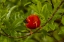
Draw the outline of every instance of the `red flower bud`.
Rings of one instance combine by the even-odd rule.
[[[38,16],[34,14],[31,15],[26,18],[26,23],[27,21],[26,26],[27,28],[31,29],[35,29],[40,26],[40,20]]]

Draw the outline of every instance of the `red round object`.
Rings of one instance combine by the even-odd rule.
[[[29,16],[28,16],[26,20],[27,24],[26,22],[26,27],[30,29],[35,29],[40,26],[40,20],[38,16],[34,14],[33,14]]]

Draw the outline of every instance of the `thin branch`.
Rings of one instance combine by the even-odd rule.
[[[31,31],[26,32],[28,31],[25,32],[17,31],[19,33],[29,33]],[[35,33],[42,33],[38,31],[38,32]]]

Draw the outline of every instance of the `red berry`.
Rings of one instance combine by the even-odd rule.
[[[29,16],[28,16],[26,20],[27,21],[26,26],[27,28],[31,29],[35,29],[40,26],[40,20],[38,16],[34,14],[33,14]]]

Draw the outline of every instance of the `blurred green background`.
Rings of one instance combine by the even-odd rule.
[[[37,14],[39,17],[41,21],[41,26],[45,23],[52,14],[56,9],[58,7],[62,0],[0,0],[0,42],[64,42],[64,4],[62,4],[62,6],[60,8],[55,14],[51,21],[48,22],[50,23],[48,23],[37,32],[36,33],[29,36],[25,37],[24,36],[29,34],[29,32],[25,25],[23,24],[25,24],[24,21],[28,15],[29,16],[31,14]],[[32,31],[34,32],[36,30],[38,30],[36,29],[34,30]],[[23,36],[21,39],[20,36]],[[13,37],[8,37],[11,36]],[[18,37],[20,38],[15,38]]]

